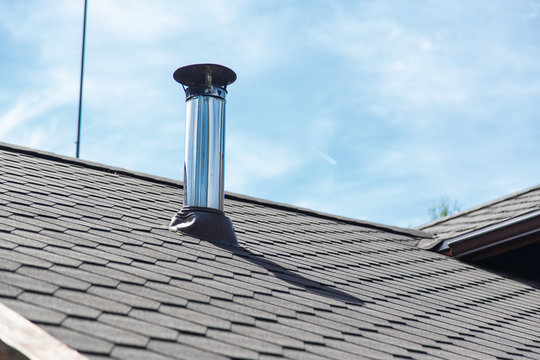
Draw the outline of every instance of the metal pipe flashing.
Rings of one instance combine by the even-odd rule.
[[[174,73],[173,78],[183,86],[186,97],[186,127],[184,177],[184,201],[182,210],[174,216],[169,226],[171,230],[178,231],[206,240],[237,244],[231,221],[224,215],[224,167],[226,86],[236,81],[236,74],[229,68],[214,64],[196,64],[179,68]]]

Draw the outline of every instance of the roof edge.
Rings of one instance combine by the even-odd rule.
[[[452,215],[437,219],[425,224],[414,227],[418,230],[422,230],[432,226],[440,224],[445,222],[459,217],[479,210],[502,202],[527,193],[540,189],[540,183],[523,190],[503,196],[494,200],[487,202],[457,213]]]
[[[376,223],[361,220],[332,214],[292,205],[263,199],[240,194],[226,191],[225,197],[250,203],[263,205],[278,209],[300,213],[330,220],[337,220],[348,224],[362,226],[420,238],[431,238],[433,235],[418,229],[411,229]],[[86,167],[111,173],[115,173],[164,184],[178,186],[183,188],[184,182],[163,177],[103,164],[86,160],[83,160],[42,150],[38,150],[26,147],[0,142],[0,149],[22,153],[42,158]]]
[[[0,302],[0,355],[3,355],[2,351],[7,350],[7,359],[28,360],[54,360],[58,359],[73,360],[89,360],[87,358],[50,335],[39,327]]]
[[[127,169],[86,160],[79,159],[68,156],[42,150],[38,150],[22,146],[14,145],[3,142],[0,142],[0,150],[4,149],[10,151],[14,151],[46,159],[83,166],[98,170],[125,175],[141,179],[154,181],[155,182],[166,184],[174,184],[183,187],[183,182],[159,176]]]

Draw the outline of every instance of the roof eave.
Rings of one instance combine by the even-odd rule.
[[[0,358],[14,359],[29,360],[53,360],[57,359],[74,360],[89,360],[87,358],[50,335],[36,325],[6,306],[0,303]]]

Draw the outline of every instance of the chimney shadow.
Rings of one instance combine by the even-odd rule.
[[[364,302],[349,293],[342,291],[332,286],[326,285],[314,280],[312,280],[294,271],[287,269],[275,262],[254,253],[243,247],[221,244],[213,242],[212,244],[222,249],[229,251],[234,255],[262,268],[272,273],[275,277],[288,283],[294,286],[302,288],[310,293],[351,304],[358,305],[363,305]]]

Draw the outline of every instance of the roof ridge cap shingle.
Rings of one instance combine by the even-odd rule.
[[[415,229],[420,230],[436,225],[443,223],[462,216],[466,215],[484,208],[486,208],[508,200],[525,194],[536,190],[540,189],[540,184],[538,184],[525,189],[520,191],[505,195],[496,199],[473,207],[455,214],[434,220],[425,224],[415,227]]]
[[[226,191],[225,197],[255,204],[259,204],[278,209],[295,212],[320,218],[331,220],[337,220],[348,224],[362,226],[391,232],[410,236],[426,238],[431,236],[431,235],[418,229],[411,229],[376,223],[332,214],[292,205]],[[42,150],[33,149],[27,147],[0,142],[0,150],[22,153],[42,158],[60,162],[78,165],[98,170],[130,176],[141,179],[169,185],[173,185],[183,187],[184,182],[142,172],[135,171],[127,169],[86,160],[79,159]]]

